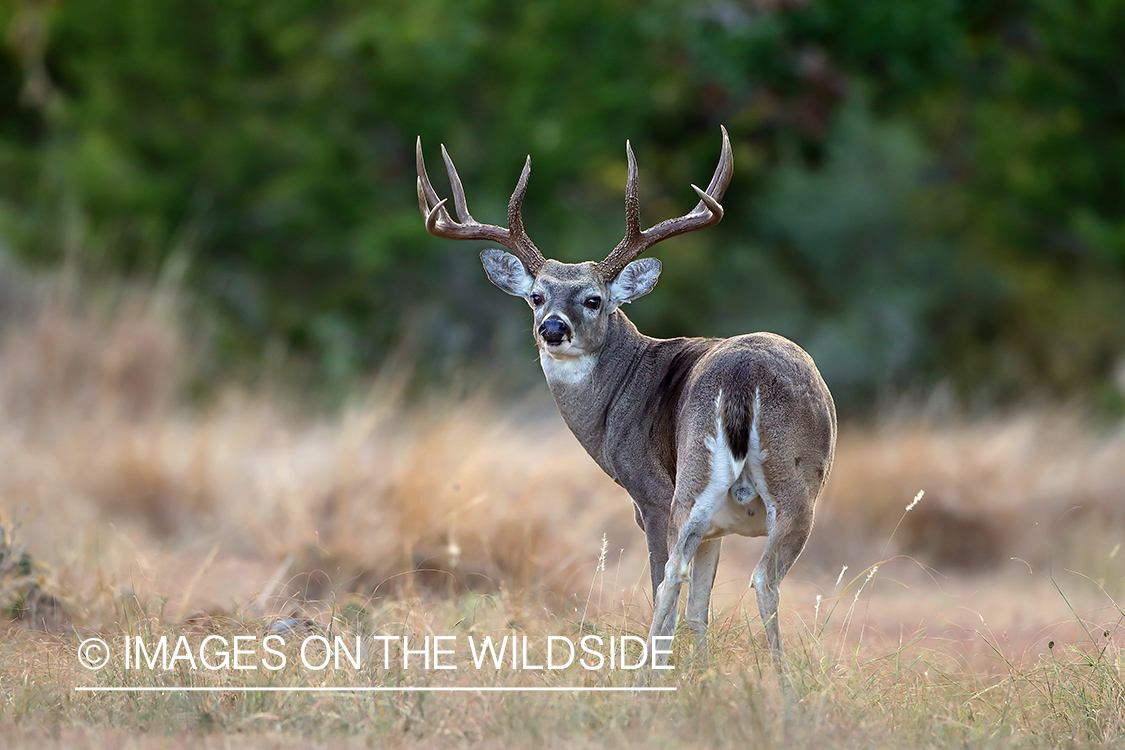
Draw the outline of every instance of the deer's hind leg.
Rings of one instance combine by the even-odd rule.
[[[654,618],[650,632],[650,646],[655,645],[654,638],[674,635],[678,613],[678,602],[682,584],[688,582],[694,558],[698,567],[698,583],[693,583],[693,596],[689,598],[689,619],[696,620],[701,606],[705,625],[707,604],[718,558],[718,543],[701,548],[716,508],[726,501],[728,492],[741,470],[741,462],[735,461],[726,443],[723,431],[719,429],[716,435],[701,441],[703,449],[682,457],[678,469],[668,534],[669,552],[664,578],[656,594]],[[702,552],[702,560],[696,556]]]
[[[784,675],[785,669],[778,617],[780,583],[801,553],[810,534],[813,523],[813,510],[816,497],[799,477],[775,477],[772,486],[765,480],[759,466],[757,473],[758,489],[766,508],[767,541],[761,557],[753,573],[751,585],[755,590],[759,611],[765,628],[768,644],[776,664]]]

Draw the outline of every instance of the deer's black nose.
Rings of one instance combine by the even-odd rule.
[[[549,344],[558,344],[563,342],[572,333],[569,327],[562,319],[555,317],[549,317],[539,327],[539,334],[542,339]]]

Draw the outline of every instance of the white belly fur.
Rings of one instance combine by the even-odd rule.
[[[724,500],[719,502],[711,515],[709,527],[704,536],[705,540],[718,538],[732,534],[749,537],[764,536],[768,534],[765,505],[761,497],[757,495],[746,505],[738,504],[729,490]]]

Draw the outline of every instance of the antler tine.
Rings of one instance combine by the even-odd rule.
[[[418,176],[417,185],[420,209],[423,217],[428,219],[432,207],[440,202],[439,198],[430,181],[425,167],[420,136],[416,140],[416,168]]]
[[[454,196],[454,203],[457,216],[460,222],[466,222],[475,223],[475,222],[468,210],[463,186],[452,160],[443,144],[441,144],[441,150]]]
[[[445,205],[449,199],[441,199],[429,180],[425,167],[420,136],[416,143],[416,166],[418,174],[417,185],[419,206],[426,223],[427,230],[434,235],[450,239],[479,239],[499,243],[509,248],[534,275],[546,260],[524,232],[521,211],[523,198],[526,191],[530,170],[530,156],[509,205],[509,228],[479,223],[469,213],[463,186],[452,160],[442,144],[442,153],[453,192],[454,206],[458,221],[453,220]]]
[[[528,185],[531,168],[531,159],[529,154],[526,160],[517,185],[509,201],[508,214],[509,229],[512,239],[512,244],[508,246],[517,255],[532,274],[537,273],[540,267],[546,262],[545,258],[530,239],[525,230],[522,219],[522,205]]]
[[[642,233],[640,226],[640,207],[638,189],[638,171],[636,159],[631,147],[631,143],[628,139],[626,143],[628,172],[625,196],[626,233],[622,243],[632,245]]]
[[[733,156],[726,127],[721,125],[722,143],[720,161],[706,191],[710,195],[717,201],[721,201],[733,174]]]
[[[508,209],[508,220],[510,232],[527,237],[522,222],[522,204],[528,184],[531,167],[531,159],[529,154],[516,187],[510,199]]]
[[[639,231],[639,203],[636,193],[636,163],[627,141],[627,151],[629,158],[629,174],[626,190],[626,208],[627,224],[626,235],[618,245],[596,268],[605,280],[612,280],[626,265],[655,244],[676,235],[717,224],[723,217],[724,213],[720,202],[733,174],[733,157],[727,130],[721,126],[722,142],[720,159],[706,192],[691,184],[701,201],[688,214],[662,222],[647,230]]]

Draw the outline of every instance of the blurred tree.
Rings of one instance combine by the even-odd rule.
[[[174,257],[188,259],[190,284],[220,316],[218,347],[235,361],[280,345],[315,366],[320,378],[341,384],[401,348],[438,375],[527,348],[526,320],[487,285],[471,249],[429,238],[418,219],[412,149],[420,133],[434,171],[441,141],[457,160],[477,217],[499,222],[525,153],[533,154],[534,172],[525,211],[529,230],[546,253],[570,261],[604,255],[622,232],[623,140],[631,138],[640,160],[645,221],[678,214],[695,202],[687,183],[705,181],[716,159],[719,122],[731,129],[738,166],[723,225],[661,247],[668,268],[660,291],[630,313],[655,335],[724,334],[764,327],[794,336],[816,354],[845,407],[861,407],[880,395],[951,378],[966,393],[1006,399],[1043,391],[1063,395],[1108,382],[1124,334],[1125,234],[1123,210],[1123,5],[1109,0],[959,2],[955,0],[599,0],[381,0],[276,0],[266,4],[243,0],[15,0],[0,7],[6,45],[0,60],[0,237],[26,260],[47,264],[63,258],[111,273],[153,276]],[[534,376],[532,357],[514,357],[510,381]]]
[[[987,377],[1009,393],[1025,390],[1029,378],[1051,393],[1073,393],[1108,375],[1123,355],[1121,342],[1125,340],[1125,296],[1121,287],[1125,265],[1125,99],[1125,47],[1125,4],[1111,0],[1056,2],[1039,1],[1012,6],[990,21],[997,31],[973,38],[972,55],[978,89],[965,116],[973,138],[964,146],[959,215],[955,230],[972,253],[989,260],[1002,282],[999,299],[986,300],[975,321],[952,342],[960,350],[989,345],[1001,354],[989,361],[976,354],[969,378]],[[963,312],[980,307],[980,300],[967,300]]]

